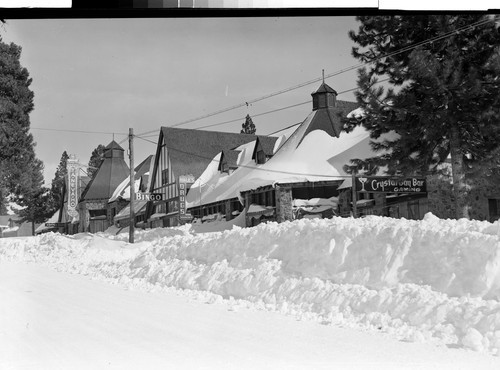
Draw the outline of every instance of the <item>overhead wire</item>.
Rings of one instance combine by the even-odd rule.
[[[310,104],[310,100],[295,104],[280,108],[265,112],[254,115],[251,117],[253,118],[273,113],[296,107],[301,105]],[[244,116],[243,118],[233,119],[233,120],[221,122],[204,126],[193,128],[193,130],[197,130],[201,129],[208,128],[235,122],[240,122],[246,118]],[[269,136],[275,133],[280,132],[286,129],[300,124],[301,122],[298,123],[285,128],[269,134],[262,136]],[[341,95],[341,94],[357,90],[359,88],[357,87],[339,92],[337,95]],[[377,84],[380,83],[385,82],[389,80],[389,78],[387,78],[376,82]],[[157,135],[145,136],[141,137],[153,137],[158,136]],[[157,130],[153,131],[157,133]]]
[[[112,132],[94,131],[81,130],[63,129],[48,128],[34,127],[33,126],[29,129],[40,130],[48,131],[65,132],[83,133],[92,134],[96,134],[123,135],[127,135],[129,134],[123,133]]]
[[[239,165],[238,168],[248,168],[253,170],[257,170],[275,173],[287,174],[291,175],[310,176],[326,178],[351,178],[351,175],[335,175],[313,174],[295,172],[276,170],[266,168],[262,168],[254,166],[244,165]],[[175,148],[169,148],[169,151],[172,151],[205,159],[209,160],[212,162],[218,162],[217,159],[206,156],[199,154],[194,153]]]
[[[239,108],[288,92],[320,81],[324,78],[325,79],[333,77],[347,72],[373,63],[382,59],[391,57],[427,44],[432,43],[451,36],[460,32],[485,24],[496,21],[496,18],[487,18],[434,37],[402,48],[390,53],[385,54],[370,61],[359,63],[351,66],[326,75],[323,77],[316,78],[273,93],[268,94],[255,99],[226,108],[204,115],[180,122],[176,124],[167,127],[176,127],[226,112]],[[139,134],[140,136],[149,134],[155,132],[155,130]]]
[[[378,57],[373,60],[353,65],[330,74],[325,75],[325,79],[336,76],[349,71],[375,62],[381,59],[390,57],[451,36],[460,32],[491,22],[497,21],[497,18],[488,18],[462,27],[457,29],[403,48],[387,54]],[[216,115],[260,101],[303,87],[322,80],[323,77],[319,77],[273,93],[268,94],[246,102],[205,115],[181,122],[167,127],[176,127],[202,119]],[[124,133],[120,133],[93,131],[78,130],[58,129],[32,127],[33,129],[66,132],[73,132],[93,134],[114,134],[127,136],[130,134]],[[296,104],[255,115],[252,117],[256,117],[299,106],[308,103],[308,101]],[[213,127],[229,123],[240,121],[245,118],[240,118],[199,127],[193,129],[200,129]],[[139,134],[133,136],[138,137],[143,136],[157,132],[157,130],[152,130]],[[339,94],[355,90],[358,88],[354,88],[337,93]],[[128,139],[126,138],[120,141],[120,145]],[[383,82],[390,79],[386,79],[378,82]],[[276,132],[283,131],[283,129]]]

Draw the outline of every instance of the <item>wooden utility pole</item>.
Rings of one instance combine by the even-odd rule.
[[[130,215],[129,238],[129,243],[134,243],[135,219],[134,208],[135,194],[134,163],[134,159],[133,138],[134,140],[133,128],[129,128],[129,149],[130,171]]]

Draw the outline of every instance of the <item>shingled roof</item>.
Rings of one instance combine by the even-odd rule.
[[[341,101],[337,100],[335,106],[333,107],[318,109],[315,114],[309,126],[308,130],[304,133],[304,137],[310,132],[317,129],[323,130],[333,137],[339,137],[341,131],[343,126],[342,121],[342,117],[346,117],[348,113],[359,107],[357,103],[353,102]]]
[[[274,146],[277,137],[269,137],[257,135],[211,131],[162,127],[161,134],[169,152],[173,173],[177,176],[191,174],[196,178],[200,176],[209,164],[217,154],[225,150],[231,150],[250,142],[259,139]]]
[[[242,151],[236,150],[223,150],[218,168],[219,171],[222,171],[224,167],[223,165],[226,164],[228,169],[233,169],[238,167],[237,164],[238,157],[241,152]]]
[[[112,141],[105,149],[102,160],[94,177],[89,183],[82,194],[80,201],[99,199],[109,199],[118,185],[129,175],[129,168],[124,159],[124,149],[119,144],[114,141]]]
[[[259,142],[264,152],[267,156],[272,156],[273,154],[274,148],[277,138],[278,137],[264,136],[260,136],[259,138]]]

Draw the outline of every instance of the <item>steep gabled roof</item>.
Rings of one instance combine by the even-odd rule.
[[[255,147],[253,155],[253,158],[255,158],[256,151],[258,150],[258,145],[263,150],[266,156],[273,156],[274,146],[277,140],[277,137],[273,137],[259,136],[257,145]]]
[[[315,110],[315,114],[303,136],[304,138],[310,132],[317,129],[323,130],[333,137],[339,137],[343,127],[342,118],[347,116],[347,114],[359,107],[358,103],[339,100],[337,100],[334,107]]]
[[[146,159],[136,166],[134,170],[135,174],[134,179],[134,187],[140,190],[146,188],[148,183],[148,177],[153,156],[151,155],[146,158]],[[107,202],[112,202],[116,200],[121,197],[121,198],[129,200],[130,198],[130,172],[123,180],[120,184],[117,185],[112,195]]]
[[[339,184],[343,181],[346,175],[344,171],[341,154],[355,146],[361,156],[371,152],[369,132],[361,126],[349,133],[341,132],[339,137],[332,133],[333,129],[323,130],[321,124],[325,117],[317,115],[327,110],[327,108],[321,108],[310,113],[310,114],[269,160],[262,164],[257,164],[248,159],[244,166],[229,175],[215,173],[211,178],[207,176],[203,192],[195,190],[196,182],[187,195],[187,202],[189,208],[234,198],[240,196],[241,192],[275,184],[301,182],[334,181]],[[357,107],[357,103],[338,102],[337,110],[345,116]],[[330,163],[330,159],[335,161]]]
[[[223,167],[223,164],[227,164],[228,168],[237,168],[237,161],[238,157],[241,152],[242,151],[236,150],[223,150],[218,168],[219,171],[222,171]]]
[[[103,158],[93,179],[89,183],[82,194],[80,201],[95,199],[109,199],[118,185],[129,175],[129,169],[127,164],[125,163],[123,155],[123,150],[116,142],[112,141],[106,148],[103,154]]]
[[[153,155],[150,155],[138,165],[135,168],[135,179],[137,179],[144,175],[145,174],[150,170],[150,166],[153,159]]]
[[[162,127],[161,132],[169,153],[173,172],[177,176],[191,174],[196,178],[200,176],[208,165],[218,153],[230,149],[234,149],[243,144],[254,141],[258,138],[268,139],[274,143],[277,139],[276,137],[267,137],[249,134],[231,133],[224,132]]]

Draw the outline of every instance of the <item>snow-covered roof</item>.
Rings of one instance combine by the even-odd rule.
[[[242,162],[237,170],[230,174],[222,173],[216,171],[220,154],[215,157],[199,179],[191,188],[187,196],[187,208],[234,198],[240,197],[240,193],[264,186],[288,183],[350,180],[350,175],[343,170],[344,164],[349,164],[351,159],[358,158],[362,159],[375,156],[370,144],[371,139],[368,131],[361,126],[348,133],[342,131],[338,137],[333,137],[321,129],[310,130],[310,126],[318,111],[313,111],[274,155],[265,164],[258,164],[246,157]]]
[[[213,131],[198,130],[167,127],[161,127],[159,145],[165,144],[169,153],[171,169],[176,176],[191,174],[196,178],[200,176],[209,165],[213,158],[224,150],[238,150],[243,145],[250,142],[255,142],[258,138],[272,147],[277,139],[277,137],[268,137],[256,135]]]
[[[139,191],[142,176],[149,175],[150,168],[152,164],[153,160],[153,155],[149,155],[145,160],[135,167],[135,171],[134,178],[135,178],[134,185],[135,192]],[[116,188],[108,202],[109,203],[115,201],[119,198],[130,200],[130,177],[126,177]]]
[[[51,227],[47,227],[46,224],[54,223],[58,223],[59,221],[59,216],[60,210],[58,210],[44,223],[43,223],[36,228],[35,230],[35,234],[39,233],[45,230],[51,229]]]
[[[114,218],[114,221],[125,219],[130,217],[130,204],[129,204],[123,208]],[[134,214],[136,214],[144,210],[146,206],[147,202],[146,200],[137,200],[139,201],[134,201]]]

